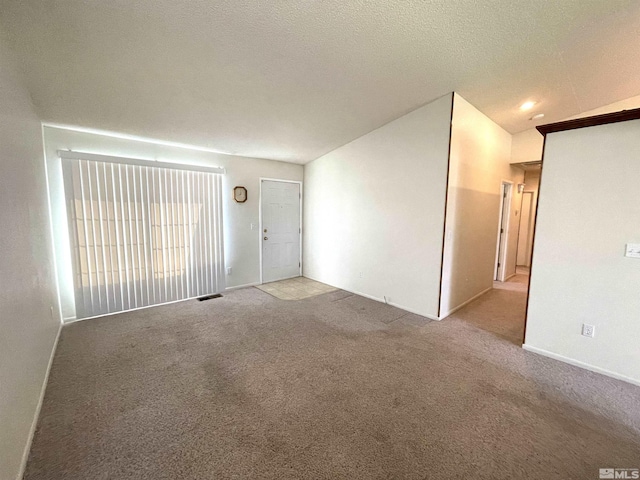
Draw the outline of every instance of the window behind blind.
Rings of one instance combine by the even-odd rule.
[[[216,293],[224,290],[221,175],[216,173],[76,158],[63,158],[63,169],[73,264],[76,318],[83,318]]]

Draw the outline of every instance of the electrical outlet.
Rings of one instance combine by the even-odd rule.
[[[586,324],[583,324],[582,329],[582,335],[584,336],[593,338],[595,333],[595,326]]]
[[[231,275],[232,273],[232,267],[227,267],[226,272],[227,270],[227,275]]]

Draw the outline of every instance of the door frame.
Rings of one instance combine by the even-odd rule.
[[[302,251],[303,247],[302,242],[302,237],[303,201],[303,181],[299,181],[264,177],[260,177],[259,180],[260,184],[259,197],[259,234],[258,238],[259,244],[260,284],[263,285],[263,250],[262,246],[263,228],[262,221],[263,223],[262,208],[262,187],[263,181],[268,181],[299,184],[300,188],[299,194],[300,192],[299,204],[300,208],[299,221],[299,267],[298,276],[302,276]]]
[[[498,227],[497,234],[496,255],[493,274],[493,280],[497,281],[504,282],[506,277],[505,270],[508,246],[511,209],[514,182],[503,178],[500,183],[500,203]],[[504,247],[500,252],[501,240],[501,229],[503,229],[504,237],[503,245]],[[508,192],[506,196],[503,193],[505,184],[508,186]],[[507,204],[506,216],[504,214],[505,200]],[[502,266],[502,270],[498,270],[498,262]],[[504,216],[507,222],[503,225]]]

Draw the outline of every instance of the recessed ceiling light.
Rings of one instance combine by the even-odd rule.
[[[520,106],[520,110],[525,111],[527,111],[531,109],[537,103],[533,101],[526,101]]]
[[[529,119],[531,120],[536,120],[540,119],[544,117],[544,113],[539,113],[535,115],[534,115]]]

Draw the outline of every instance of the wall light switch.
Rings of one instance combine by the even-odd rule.
[[[640,244],[634,243],[629,243],[627,244],[626,245],[626,249],[625,256],[627,257],[636,258],[640,258]]]
[[[257,229],[256,228],[256,224],[255,223],[251,223],[250,225],[250,229],[253,230]]]
[[[232,273],[232,267],[227,267],[226,272],[227,270],[227,275],[231,275]]]

